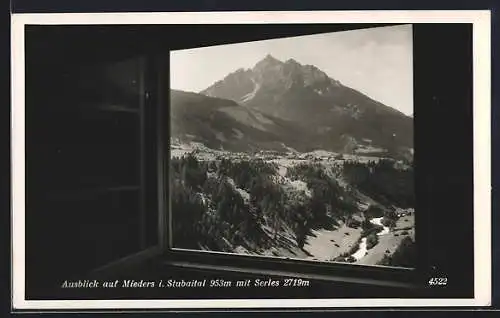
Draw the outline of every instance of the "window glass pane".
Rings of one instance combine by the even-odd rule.
[[[413,156],[412,33],[411,26],[398,26],[202,48],[170,52],[170,194],[173,244],[175,248],[297,259],[320,262],[344,262],[368,265],[414,267],[416,263]],[[356,44],[375,43],[371,49],[360,53]],[[373,59],[375,49],[380,57],[390,54],[391,59]],[[397,77],[385,76],[389,71]],[[242,57],[227,60],[227,56]],[[315,49],[322,42],[324,47]]]

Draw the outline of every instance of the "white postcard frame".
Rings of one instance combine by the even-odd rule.
[[[243,309],[262,308],[290,308],[347,307],[354,308],[377,307],[399,307],[488,306],[491,302],[491,138],[490,134],[491,80],[491,13],[487,10],[472,10],[468,11],[324,11],[214,12],[125,13],[97,13],[13,14],[11,34],[12,96],[11,128],[12,200],[11,222],[12,228],[12,305],[14,310],[54,310],[115,309],[129,310],[142,309],[191,309],[202,308],[208,310],[227,308]],[[474,298],[468,299],[292,299],[170,300],[25,300],[25,138],[24,105],[25,101],[24,36],[24,26],[30,24],[41,25],[142,24],[228,24],[233,23],[246,24],[281,23],[473,23],[473,83],[474,197]]]

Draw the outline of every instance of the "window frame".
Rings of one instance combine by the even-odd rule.
[[[376,285],[409,288],[415,288],[423,281],[422,277],[427,275],[422,269],[422,264],[416,264],[415,268],[409,268],[374,265],[364,265],[336,262],[324,262],[278,257],[259,256],[211,251],[195,250],[176,248],[173,245],[172,222],[170,194],[168,187],[170,160],[170,144],[170,120],[170,90],[169,76],[165,76],[169,71],[166,56],[150,56],[155,66],[157,83],[158,93],[156,106],[158,117],[157,125],[160,135],[158,139],[158,191],[161,195],[159,204],[159,232],[161,252],[161,257],[165,264],[189,268],[220,271],[238,272],[252,274],[260,274],[308,278],[325,281],[340,281],[361,284]],[[420,240],[415,232],[415,241]],[[417,249],[420,255],[421,249],[417,244]]]
[[[117,269],[121,270],[138,264],[148,259],[159,256],[165,249],[166,240],[164,236],[167,232],[164,227],[165,221],[165,214],[160,212],[165,210],[165,188],[158,176],[164,172],[163,161],[163,155],[160,150],[162,142],[161,137],[161,107],[157,106],[161,104],[161,94],[154,93],[161,91],[159,86],[161,82],[156,76],[161,76],[161,72],[155,72],[154,68],[161,64],[154,54],[147,52],[143,54],[134,55],[131,57],[139,59],[139,92],[140,99],[138,108],[140,143],[139,147],[140,167],[139,185],[138,187],[140,199],[140,250],[129,255],[104,264],[90,271],[92,277],[106,277]],[[146,221],[147,209],[157,210],[156,242],[148,245],[146,237]],[[127,57],[121,57],[115,61],[127,60]],[[149,207],[147,203],[152,203]],[[154,134],[155,138],[151,139]]]
[[[141,55],[144,60],[144,75],[146,79],[144,89],[143,99],[141,105],[146,110],[145,115],[146,119],[140,122],[154,124],[153,130],[156,134],[157,139],[153,142],[144,138],[144,124],[141,129],[143,146],[142,151],[154,149],[154,156],[143,154],[141,171],[145,172],[144,165],[154,163],[154,170],[156,183],[145,183],[144,188],[146,192],[154,191],[157,195],[156,207],[158,215],[158,243],[138,252],[104,265],[92,271],[92,277],[105,277],[117,269],[130,268],[152,258],[158,258],[166,265],[184,268],[226,272],[237,272],[247,274],[302,278],[328,282],[345,282],[363,285],[373,285],[411,289],[418,288],[427,272],[423,271],[422,264],[418,264],[413,268],[409,268],[334,262],[326,262],[277,257],[258,256],[209,251],[181,249],[173,247],[172,223],[170,195],[168,184],[170,161],[170,139],[166,137],[170,135],[170,106],[168,57],[163,54],[149,52]],[[419,231],[415,232],[416,241],[420,241]],[[419,255],[424,250],[417,245]],[[140,217],[144,217],[145,211],[143,210]],[[417,226],[418,220],[418,216],[415,221]],[[144,181],[144,175],[140,179]]]

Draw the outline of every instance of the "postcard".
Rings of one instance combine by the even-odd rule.
[[[13,309],[21,311],[150,310],[196,310],[361,309],[489,306],[491,298],[490,151],[490,11],[278,11],[274,12],[225,12],[50,14],[13,14],[12,19],[12,272]]]

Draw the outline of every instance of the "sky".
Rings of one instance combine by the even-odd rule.
[[[323,71],[330,77],[375,99],[408,115],[413,114],[413,56],[412,29],[411,25],[399,25],[312,35],[205,47],[170,52],[171,88],[188,91],[199,92],[239,68],[251,68],[268,54],[282,61],[292,58],[302,64],[314,65]]]

